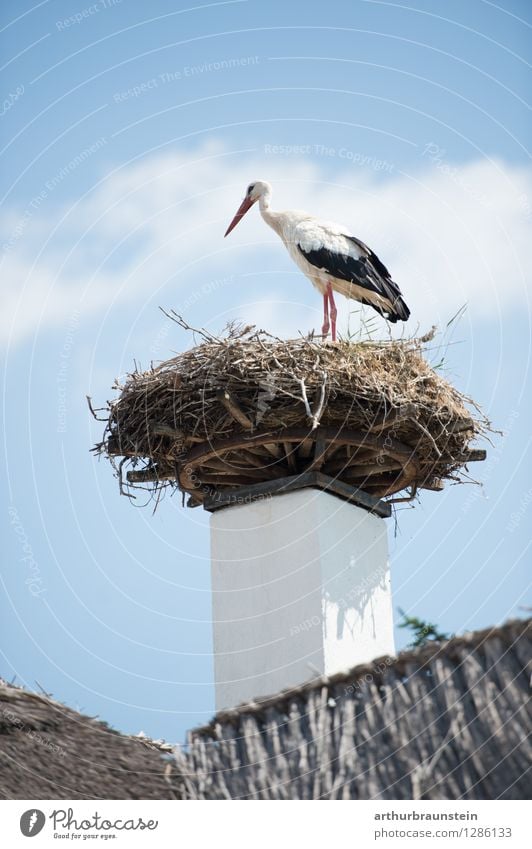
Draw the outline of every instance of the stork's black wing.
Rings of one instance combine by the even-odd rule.
[[[370,305],[383,314],[382,310],[371,300],[371,292],[389,300],[391,308],[386,315],[389,321],[395,322],[399,319],[404,320],[408,319],[410,312],[402,297],[401,289],[392,279],[386,267],[371,249],[355,237],[342,234],[341,239],[345,239],[357,247],[358,257],[349,252],[349,247],[346,243],[346,251],[339,250],[338,239],[335,239],[336,244],[334,249],[313,245],[312,250],[298,242],[298,247],[309,263],[322,270],[334,277],[355,284],[368,292],[369,299],[361,298],[362,302]]]

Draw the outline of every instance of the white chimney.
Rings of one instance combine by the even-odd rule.
[[[228,708],[302,683],[317,676],[330,675],[376,657],[395,654],[386,525],[381,515],[389,515],[390,508],[373,498],[380,516],[330,493],[318,489],[304,488],[243,503],[234,503],[216,510],[211,517],[212,577],[216,710]]]

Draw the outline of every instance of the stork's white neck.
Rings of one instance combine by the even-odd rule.
[[[269,187],[265,189],[259,197],[259,205],[261,213],[269,210],[272,193]]]
[[[259,198],[259,207],[262,218],[266,223],[280,235],[281,233],[280,213],[275,212],[270,209],[271,191],[268,187]]]

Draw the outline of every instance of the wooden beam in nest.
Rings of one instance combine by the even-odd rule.
[[[261,452],[260,454],[255,451],[246,450],[242,450],[236,455],[235,460],[241,464],[246,465],[250,465],[256,468],[264,469],[265,468],[269,468],[273,465],[272,456],[267,452]]]
[[[328,452],[327,457],[327,464],[331,463],[331,467],[338,465],[338,468],[344,468],[347,463],[349,465],[359,463],[368,462],[374,459],[378,455],[386,456],[381,448],[377,449],[373,448],[366,449],[355,446],[346,445],[340,447],[345,449],[345,456],[335,456],[330,462],[329,458],[333,456],[333,452]]]
[[[221,485],[244,486],[249,484],[255,479],[251,476],[246,474],[240,475],[235,474],[231,475],[222,475],[219,473],[208,474],[210,473],[201,472],[200,479],[200,486],[203,484],[207,484],[215,487]]]
[[[312,460],[305,470],[306,472],[319,471],[323,465],[325,460],[325,456],[328,445],[327,441],[318,433],[315,444],[314,455]]]
[[[461,419],[463,420],[453,421],[443,424],[442,428],[444,433],[460,433],[469,430],[474,430],[474,423],[472,419]]]
[[[313,439],[305,439],[300,445],[298,450],[298,454],[300,458],[305,459],[309,458],[312,452],[314,442]]]
[[[197,469],[196,474],[201,481],[206,480],[206,476],[212,476],[216,474],[220,476],[234,476],[236,475],[245,476],[250,479],[255,480],[274,479],[282,476],[287,471],[281,467],[277,466],[270,468],[258,468],[232,462],[225,462],[213,459],[208,461],[203,467]]]
[[[283,453],[279,445],[273,442],[266,442],[262,445],[267,451],[270,455],[277,459],[281,459]]]
[[[305,471],[317,471],[323,466],[328,448],[339,443],[343,445],[385,456],[387,460],[396,460],[402,468],[402,477],[397,478],[399,484],[391,491],[386,490],[386,494],[396,491],[416,479],[419,474],[418,462],[412,449],[387,435],[383,436],[369,435],[365,432],[345,430],[330,427],[318,429],[311,434],[315,437],[315,454]],[[309,429],[295,427],[283,429],[276,433],[240,434],[195,446],[190,449],[180,469],[180,482],[185,490],[190,490],[201,475],[197,473],[198,468],[207,464],[212,457],[223,458],[226,453],[268,444],[276,447],[281,451],[280,443],[301,443],[310,438]]]
[[[450,466],[456,464],[466,464],[470,462],[481,462],[486,460],[487,454],[486,449],[470,449],[470,450],[457,454],[453,454],[452,451],[442,455],[440,459],[434,462],[434,466],[438,467],[439,465]]]
[[[463,454],[458,458],[460,462],[475,462],[482,461],[486,460],[486,450],[482,449],[473,449]]]
[[[399,408],[391,410],[381,421],[377,422],[369,428],[367,432],[370,433],[375,434],[404,422],[410,419],[415,419],[417,411],[416,409],[416,405],[408,403],[400,406]]]
[[[255,500],[308,487],[315,487],[335,494],[382,517],[390,517],[392,508],[378,498],[336,479],[331,478],[319,472],[313,471],[287,477],[282,480],[261,483],[226,492],[218,491],[204,499],[204,508],[211,512],[227,505],[249,503]]]
[[[369,490],[372,495],[380,498],[384,498],[399,492],[416,483],[417,472],[412,474],[411,470],[404,470],[397,474],[389,473],[364,480],[364,489]]]
[[[383,472],[398,468],[402,468],[402,464],[399,460],[390,458],[381,450],[355,450],[351,455],[349,450],[345,457],[337,457],[329,461],[329,452],[323,469],[326,474],[343,474],[352,470],[356,470],[358,466],[371,465],[377,465],[381,467]]]
[[[384,473],[394,471],[401,471],[403,467],[397,460],[388,460],[387,462],[381,463],[377,462],[360,464],[355,464],[347,466],[342,477],[365,477],[383,474]],[[326,473],[326,468],[324,470]]]
[[[282,444],[284,450],[286,462],[290,471],[295,472],[297,471],[296,462],[296,449],[290,442],[283,441]]]
[[[129,470],[126,475],[128,483],[134,484],[137,483],[146,483],[164,481],[177,480],[177,475],[175,469],[159,469],[155,467],[150,467],[140,470]]]

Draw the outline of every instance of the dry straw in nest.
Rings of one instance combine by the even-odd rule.
[[[434,333],[418,339],[325,343],[312,337],[283,341],[255,328],[237,329],[231,326],[223,339],[200,330],[201,344],[147,371],[134,371],[123,384],[116,383],[118,398],[108,404],[105,433],[95,450],[111,457],[126,493],[139,486],[157,491],[163,486],[175,486],[191,495],[189,503],[194,507],[212,495],[316,471],[382,499],[403,491],[404,500],[412,499],[419,488],[441,490],[444,480],[461,481],[467,478],[466,463],[484,458],[486,452],[470,448],[474,439],[489,432],[489,424],[475,405],[432,369],[423,356]],[[176,314],[171,317],[187,330],[193,330]]]

